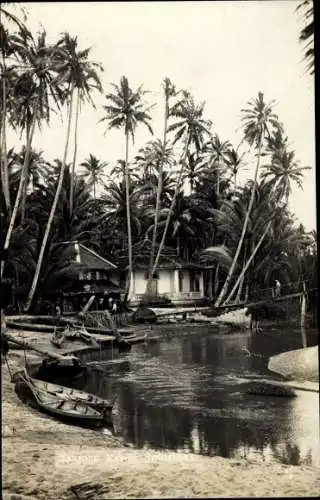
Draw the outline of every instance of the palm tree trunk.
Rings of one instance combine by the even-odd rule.
[[[128,163],[129,149],[129,134],[126,130],[125,135],[125,149],[126,147],[125,156],[126,154],[125,161],[125,174],[126,196],[126,205],[127,221],[128,243],[128,257],[129,263],[128,276],[126,286],[126,294],[130,300],[129,294],[133,269],[132,254],[132,242],[131,225],[130,202],[130,184]]]
[[[248,283],[246,285],[245,291],[245,295],[244,302],[246,303],[248,302],[249,292],[249,280]]]
[[[153,275],[152,273],[153,269],[154,260],[156,245],[157,234],[159,215],[160,209],[162,188],[163,182],[163,170],[165,150],[167,141],[167,125],[169,113],[169,97],[168,93],[165,93],[165,106],[164,127],[163,144],[163,148],[161,160],[159,168],[159,176],[157,190],[156,204],[153,230],[151,251],[149,264],[148,277],[147,285],[146,290],[147,295],[150,295],[151,291]]]
[[[34,276],[32,284],[27,299],[25,307],[25,311],[28,312],[32,303],[35,293],[39,278],[44,255],[45,250],[56,210],[57,205],[61,191],[64,177],[64,172],[66,163],[69,144],[70,136],[72,114],[72,110],[74,91],[74,87],[72,87],[71,91],[69,108],[69,112],[67,132],[66,142],[65,147],[63,159],[59,176],[58,184],[46,227],[44,236],[42,242]]]
[[[24,162],[22,167],[18,190],[16,197],[15,203],[10,220],[10,222],[5,241],[4,245],[4,249],[8,249],[10,244],[12,234],[16,218],[23,194],[23,190],[26,179],[27,169],[31,148],[32,141],[34,133],[37,116],[37,112],[38,102],[34,108],[30,134],[28,140],[25,153]],[[3,274],[4,262],[1,262],[1,278]]]
[[[214,287],[214,294],[215,298],[218,292],[219,284],[219,274],[220,264],[218,263],[215,270]]]
[[[245,275],[243,274],[242,278],[241,278],[237,294],[235,301],[235,303],[239,303],[241,298],[241,295],[244,283],[244,279]],[[247,245],[245,245],[244,252],[243,265],[242,269],[244,269],[246,263],[247,251]]]
[[[181,160],[181,167],[174,194],[171,203],[167,217],[164,230],[160,244],[155,261],[153,267],[152,272],[152,276],[157,268],[160,256],[163,249],[164,244],[171,218],[175,204],[178,193],[181,186],[181,183],[184,170],[184,165],[189,145],[189,135],[188,133],[186,140],[184,151]]]
[[[6,207],[8,212],[9,216],[11,215],[11,206],[10,195],[9,182],[8,169],[7,158],[6,135],[6,82],[5,69],[6,71],[4,53],[2,50],[3,72],[3,83],[2,88],[3,96],[2,100],[3,104],[2,114],[1,131],[1,142],[0,140],[1,148],[1,177],[2,187],[4,195]]]
[[[219,167],[220,169],[219,160],[219,156],[218,154],[217,167],[217,186],[216,193],[219,198],[220,190],[220,174]]]
[[[257,163],[255,171],[254,179],[254,183],[252,189],[251,195],[248,208],[242,230],[241,236],[227,277],[221,291],[219,296],[215,304],[215,308],[219,306],[223,300],[228,290],[229,285],[234,273],[243,243],[252,210],[257,182],[257,177],[259,169],[261,157],[262,143],[262,137],[260,137],[259,142]]]
[[[250,257],[241,272],[234,286],[229,295],[225,301],[224,304],[226,304],[230,301],[236,290],[241,280],[244,276],[246,271],[250,265],[263,241],[269,230],[271,225],[271,221],[270,220],[264,232],[260,238]]]
[[[26,173],[21,202],[21,224],[23,224],[25,217],[26,200],[27,196],[27,190],[30,179],[30,171],[28,163],[26,166]],[[26,143],[28,143],[28,139],[30,134],[30,126],[29,122],[27,122],[26,127]],[[31,153],[31,148],[30,151]]]
[[[235,299],[235,303],[238,304],[239,304],[241,300],[241,296],[243,288],[244,282],[244,275],[243,275],[240,281],[240,282],[236,298]]]
[[[78,121],[79,117],[80,99],[80,91],[78,87],[77,96],[76,108],[75,123],[74,146],[74,151],[70,181],[70,195],[69,199],[70,211],[70,215],[72,215],[73,209],[74,187],[75,167],[77,155],[78,145]]]

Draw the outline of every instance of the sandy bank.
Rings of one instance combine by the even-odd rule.
[[[300,380],[314,382],[319,382],[319,350],[318,346],[313,346],[311,347],[294,350],[282,353],[275,356],[271,357],[268,365],[268,369],[274,372],[291,378],[299,381]]]
[[[213,497],[226,496],[236,497],[247,496],[317,496],[320,485],[320,470],[313,466],[287,466],[280,463],[262,465],[242,459],[229,460],[218,457],[210,458],[197,455],[134,449],[125,445],[122,441],[104,433],[67,425],[49,418],[21,403],[14,391],[6,366],[2,364],[2,389],[3,393],[2,416],[2,479],[4,500],[23,499],[51,499],[102,498],[191,497],[209,496]],[[21,353],[10,352],[9,361],[11,367],[16,370],[22,362]]]

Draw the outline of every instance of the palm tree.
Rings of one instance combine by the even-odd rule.
[[[26,152],[22,169],[19,186],[6,237],[4,246],[5,250],[9,247],[12,233],[24,190],[24,186],[26,181],[27,167],[29,159],[36,122],[40,125],[43,119],[49,122],[50,116],[50,100],[52,98],[58,109],[63,98],[63,93],[61,88],[54,77],[57,68],[55,64],[56,47],[46,45],[46,33],[42,31],[35,42],[32,38],[25,39],[21,37],[21,46],[22,70],[19,74],[15,85],[13,94],[15,107],[12,113],[13,119],[18,126],[26,129],[27,137]]]
[[[230,150],[226,152],[226,164],[227,168],[231,171],[231,175],[233,176],[233,188],[234,192],[236,191],[237,187],[237,177],[239,170],[240,169],[243,164],[244,166],[243,158],[245,154],[239,155],[238,151],[233,148],[230,149]]]
[[[162,143],[159,142],[152,145],[154,150],[153,155],[156,169],[159,175],[157,189],[156,204],[154,218],[154,223],[150,256],[149,262],[148,277],[146,289],[147,294],[150,294],[152,285],[154,257],[155,257],[157,236],[159,215],[161,207],[161,198],[163,186],[164,174],[164,165],[171,165],[172,163],[173,155],[172,148],[167,146],[167,141],[168,121],[170,110],[169,101],[176,93],[175,88],[170,79],[166,77],[163,82],[164,98],[164,124],[163,139]]]
[[[260,177],[266,181],[269,181],[276,195],[278,201],[284,199],[286,204],[288,203],[288,198],[292,190],[291,185],[292,181],[296,183],[301,190],[302,187],[303,170],[309,170],[312,168],[307,166],[303,167],[299,166],[299,164],[295,159],[295,155],[294,151],[281,150],[273,154],[271,164],[262,166],[265,170]]]
[[[89,86],[86,82],[90,81],[92,77],[96,80],[96,76],[92,76],[92,70],[87,70],[88,67],[91,68],[90,62],[86,60],[90,49],[87,49],[80,53],[87,64],[80,64],[75,69],[74,64],[74,60],[70,58],[68,50],[65,45],[66,41],[66,35],[57,44],[58,49],[55,56],[56,63],[59,65],[59,73],[57,79],[58,83],[67,85],[66,96],[68,103],[68,121],[66,139],[63,158],[55,196],[51,209],[45,232],[43,238],[35,273],[31,288],[26,303],[26,312],[30,308],[36,289],[46,245],[48,240],[57,205],[63,184],[64,172],[69,146],[74,95],[76,89],[80,89],[87,97],[89,94]]]
[[[312,0],[305,0],[300,2],[296,9],[296,11],[302,10],[303,12],[305,27],[300,31],[299,41],[305,44],[305,59],[308,64],[307,69],[312,76],[314,73],[314,23],[313,4]]]
[[[165,226],[153,267],[151,275],[155,273],[164,244],[177,196],[181,188],[181,183],[185,167],[186,159],[190,146],[194,146],[195,150],[199,152],[202,148],[205,136],[210,134],[210,130],[211,122],[204,120],[203,115],[204,107],[204,103],[197,105],[190,93],[186,91],[182,91],[183,97],[173,105],[170,111],[169,116],[179,120],[172,124],[167,129],[168,133],[174,131],[175,135],[173,141],[174,145],[178,140],[183,139],[184,145],[180,160],[180,170],[177,181],[174,195],[168,212]]]
[[[126,77],[122,76],[119,86],[112,84],[113,88],[115,92],[106,94],[107,105],[103,106],[106,115],[99,121],[109,121],[108,130],[115,128],[123,128],[125,137],[125,173],[126,195],[127,226],[128,236],[128,258],[129,262],[128,277],[126,288],[126,294],[129,294],[132,275],[132,240],[130,219],[130,178],[128,164],[129,166],[129,139],[131,135],[133,143],[136,129],[139,124],[143,124],[147,127],[151,134],[154,134],[150,125],[151,117],[149,113],[151,106],[146,107],[142,100],[143,96],[146,94],[141,85],[136,91],[132,90]]]
[[[60,69],[62,77],[70,89],[73,85],[76,92],[75,115],[74,146],[74,150],[72,166],[70,193],[70,209],[72,209],[73,203],[73,180],[75,173],[75,168],[77,153],[77,147],[78,127],[80,107],[84,102],[89,102],[95,108],[94,102],[91,96],[92,91],[96,90],[101,93],[102,89],[101,83],[97,71],[103,71],[103,67],[100,63],[89,61],[88,58],[90,52],[90,48],[83,50],[77,50],[78,46],[77,37],[71,37],[69,33],[64,33],[59,43],[63,51],[63,59],[61,69]]]
[[[114,234],[121,235],[123,250],[125,242],[125,237],[127,230],[127,193],[125,180],[123,179],[119,184],[111,180],[105,187],[105,191],[102,196],[102,198],[105,216],[105,221],[108,226],[109,230],[108,232],[114,236]],[[130,208],[130,224],[133,235],[138,237],[142,231],[142,226],[141,211],[138,206],[139,191],[135,188],[137,187],[131,183],[130,186],[129,198]]]
[[[254,200],[258,174],[260,165],[263,142],[266,136],[270,137],[270,130],[276,130],[281,128],[277,117],[272,110],[273,102],[265,104],[263,93],[260,91],[257,98],[248,102],[248,108],[242,110],[243,115],[242,120],[244,123],[244,137],[251,147],[254,145],[257,149],[257,162],[255,170],[251,195],[239,242],[229,272],[215,305],[217,307],[220,305],[226,294],[231,280],[233,276],[244,240],[249,221]]]
[[[26,166],[26,170],[24,188],[23,196],[21,202],[21,218],[20,222],[23,223],[25,215],[26,203],[27,191],[31,181],[33,191],[35,187],[38,183],[39,185],[40,180],[44,180],[46,177],[49,164],[43,157],[43,151],[36,151],[31,148],[28,159],[28,162]],[[15,155],[15,162],[21,172],[22,169],[25,162],[26,148],[24,145],[21,152]]]
[[[74,185],[73,208],[71,211],[69,205],[70,202],[71,166],[66,166],[64,172],[64,177],[61,192],[57,206],[51,233],[52,238],[59,241],[65,241],[78,240],[90,245],[95,238],[94,237],[100,230],[100,224],[105,215],[101,210],[96,210],[95,202],[92,198],[90,192],[90,187],[81,176],[76,175],[74,179]],[[47,180],[46,184],[40,187],[28,197],[28,207],[29,217],[36,222],[43,228],[48,220],[55,195],[58,181],[58,176],[53,176]],[[61,161],[56,159],[57,169],[61,170]]]
[[[209,168],[214,168],[217,173],[217,194],[219,197],[220,191],[220,172],[226,164],[227,156],[231,146],[230,142],[226,141],[222,142],[216,133],[204,146],[204,153],[208,153],[209,156],[210,166]]]
[[[190,189],[191,193],[194,191],[195,185],[200,175],[208,170],[208,163],[207,158],[204,158],[203,152],[193,151],[194,152],[187,151],[187,158],[186,173],[185,177],[188,178],[190,185]]]
[[[90,154],[88,159],[87,159],[79,165],[84,168],[84,172],[83,177],[88,179],[90,184],[93,186],[93,193],[94,201],[96,198],[96,188],[97,184],[101,183],[106,176],[104,171],[108,164],[107,162],[101,162],[98,158],[91,154]]]

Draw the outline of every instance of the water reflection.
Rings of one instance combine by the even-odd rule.
[[[301,329],[285,331],[282,327],[281,334],[275,329],[266,331],[261,335],[252,335],[245,333],[218,336],[194,330],[194,334],[178,338],[171,337],[145,346],[136,346],[117,363],[109,364],[102,360],[97,368],[89,371],[85,380],[77,380],[77,387],[104,397],[117,397],[113,415],[115,432],[138,447],[161,448],[227,457],[240,456],[266,460],[272,458],[283,461],[300,462],[306,459],[319,461],[319,395],[314,393],[300,393],[296,399],[255,396],[247,393],[246,377],[266,377],[268,356],[290,349],[301,347]],[[255,357],[246,357],[245,350],[262,355]],[[316,340],[316,336],[308,338],[309,345]]]

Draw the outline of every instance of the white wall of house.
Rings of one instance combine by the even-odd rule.
[[[160,269],[158,272],[159,277],[157,281],[157,293],[160,295],[166,295],[175,301],[199,299],[204,297],[204,279],[202,270],[198,273],[199,279],[199,290],[191,289],[191,270],[187,269],[182,270],[182,272],[177,269],[171,270]],[[132,295],[130,295],[133,301],[146,293],[146,287],[147,283],[146,274],[146,270],[134,270],[132,284]]]
[[[173,270],[167,270],[161,269],[160,271],[159,269],[158,290],[158,294],[171,294],[173,291],[173,278],[172,280],[173,274]]]

